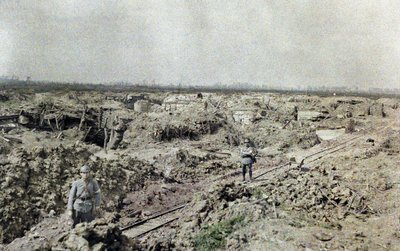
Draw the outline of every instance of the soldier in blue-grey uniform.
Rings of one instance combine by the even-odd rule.
[[[72,228],[74,228],[76,224],[83,222],[89,222],[94,220],[96,208],[100,207],[101,197],[101,192],[98,183],[95,179],[91,177],[90,172],[90,167],[84,164],[80,169],[81,179],[77,180],[73,182],[72,187],[69,194],[68,205],[68,214],[72,220]]]
[[[243,146],[240,150],[240,152],[242,167],[243,181],[245,181],[245,178],[247,170],[246,171],[247,167],[249,170],[249,176],[251,181],[252,179],[252,168],[253,162],[254,164],[256,160],[255,155],[256,155],[255,150],[251,145],[249,139],[245,139],[244,142],[244,148]]]

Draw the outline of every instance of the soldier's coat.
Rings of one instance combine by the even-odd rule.
[[[246,165],[255,163],[254,162],[254,149],[251,147],[244,147],[240,149],[240,155],[242,159],[242,161],[241,159],[242,164],[246,164]]]
[[[93,208],[94,205],[99,207],[101,200],[101,195],[99,185],[95,179],[91,178],[86,185],[85,181],[82,178],[72,183],[72,187],[69,194],[68,205],[68,209],[72,210],[73,209],[79,212],[84,212],[82,213],[90,212]]]

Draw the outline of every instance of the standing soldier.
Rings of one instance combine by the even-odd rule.
[[[124,132],[127,130],[127,127],[121,118],[118,123],[119,124],[114,125],[110,138],[110,140],[108,143],[108,144],[110,147],[110,149],[114,150],[118,148],[118,146],[123,139]]]
[[[255,152],[252,146],[251,148],[250,141],[247,139],[245,139],[244,143],[245,145],[246,146],[240,149],[240,155],[242,159],[241,161],[242,163],[242,167],[243,181],[245,181],[246,169],[249,168],[249,172],[250,182],[252,179],[252,164],[256,162],[255,153]]]
[[[384,105],[382,102],[381,107],[381,115],[383,118],[386,117],[386,114],[384,110]]]
[[[293,116],[293,120],[296,121],[298,120],[298,106],[294,106],[294,109],[292,114]]]
[[[68,215],[73,219],[72,228],[74,228],[76,224],[83,222],[90,222],[94,219],[96,207],[100,206],[101,198],[101,194],[100,189],[98,183],[95,179],[91,177],[90,173],[90,169],[86,164],[80,168],[81,179],[77,180],[73,182],[72,187],[69,194],[68,205]]]

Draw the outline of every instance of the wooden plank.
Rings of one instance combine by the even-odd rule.
[[[19,118],[19,115],[2,115],[4,116],[0,116],[0,120],[15,120]]]

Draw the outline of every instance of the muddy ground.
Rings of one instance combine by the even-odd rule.
[[[296,94],[262,93],[132,93],[66,92],[38,93],[18,91],[8,91],[1,94],[8,98],[0,100],[0,249],[11,250],[278,250],[400,250],[399,192],[400,113],[400,99],[392,98],[345,97],[339,96],[323,97]],[[73,180],[79,178],[79,167],[85,163],[91,166],[102,190],[103,200],[97,220],[87,225],[78,225],[74,232],[69,229],[65,212],[68,193]],[[122,231],[126,226],[154,214],[184,203],[189,203],[178,212],[177,219],[159,229],[135,238],[132,230]],[[257,162],[254,166],[255,180],[251,182],[241,182],[239,147],[247,137],[257,150]]]

